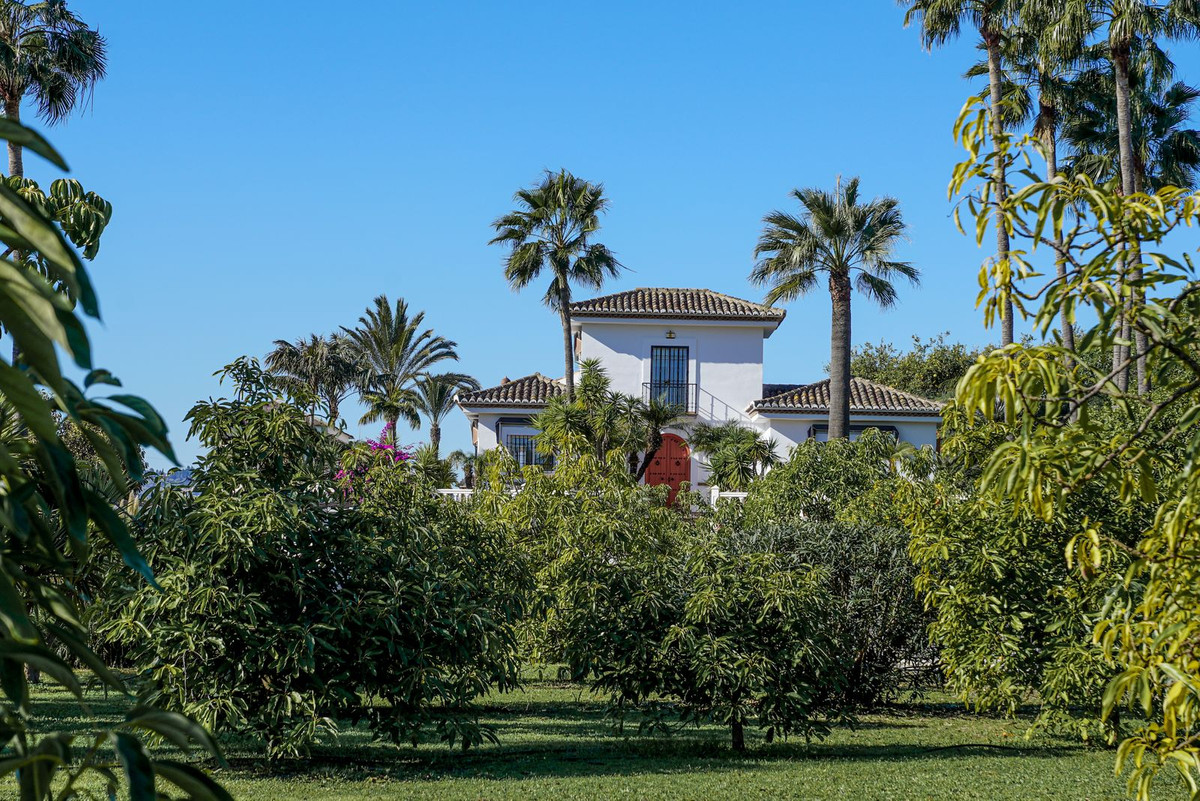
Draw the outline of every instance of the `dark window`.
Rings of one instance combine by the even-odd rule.
[[[508,435],[507,440],[507,448],[522,468],[531,465],[539,465],[549,469],[553,469],[553,456],[537,453],[535,445],[535,437],[531,435]]]
[[[685,346],[651,346],[650,382],[649,393],[651,398],[686,409],[692,408],[688,398],[689,387],[689,348]]]

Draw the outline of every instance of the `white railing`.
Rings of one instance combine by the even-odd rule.
[[[743,492],[721,491],[719,487],[713,486],[711,489],[711,502],[714,506],[719,500],[724,499],[733,500],[741,503],[747,496],[748,492]]]
[[[469,488],[442,488],[434,490],[438,495],[449,498],[455,501],[463,501],[473,496],[474,490]]]

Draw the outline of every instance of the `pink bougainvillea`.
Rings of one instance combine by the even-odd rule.
[[[381,457],[388,459],[394,464],[403,464],[413,458],[413,446],[400,446],[395,443],[395,425],[390,423],[385,426],[378,439],[367,439],[366,443],[371,457]],[[378,459],[374,458],[367,459],[350,457],[353,461],[344,462],[345,466],[336,473],[335,478],[347,484],[346,493],[350,494],[353,482],[360,479],[371,480],[365,477],[371,467]]]

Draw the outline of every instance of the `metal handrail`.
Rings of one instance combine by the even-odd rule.
[[[643,382],[642,387],[642,399],[646,402],[656,400],[679,407],[684,414],[695,414],[697,410],[698,385],[694,383],[650,382]]]

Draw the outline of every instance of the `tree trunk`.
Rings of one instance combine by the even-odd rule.
[[[832,302],[829,416],[828,431],[829,440],[848,437],[849,432],[849,403],[851,325],[851,289],[849,275],[830,275],[830,288]]]
[[[1057,134],[1056,127],[1052,124],[1043,133],[1043,142],[1046,149],[1047,173],[1047,181],[1052,182],[1057,178]],[[1060,335],[1064,348],[1074,354],[1075,348],[1075,340],[1073,328],[1068,316],[1066,308],[1061,311],[1060,322]],[[1060,283],[1065,283],[1067,273],[1066,260],[1060,256],[1056,249],[1056,273]],[[1052,119],[1057,116],[1057,110],[1043,102],[1042,106],[1043,110],[1042,114]],[[1061,237],[1056,235],[1054,242],[1056,248],[1060,249],[1064,246]],[[1069,357],[1067,365],[1069,369],[1074,365],[1074,359]]]
[[[734,717],[731,723],[732,747],[735,752],[745,752],[744,723],[740,717]]]
[[[20,145],[10,140],[8,144],[9,176],[23,177],[23,151]],[[5,98],[4,103],[4,112],[7,119],[20,123],[20,98],[13,100]],[[40,672],[38,668],[25,664],[25,671],[26,678],[29,684],[41,684]],[[11,364],[17,367],[20,356],[20,351],[14,337],[11,350],[12,358]],[[13,261],[19,263],[23,260],[22,254],[15,251],[12,255]]]
[[[23,151],[21,146],[13,141],[8,141],[9,176],[23,177]],[[20,97],[15,100],[4,99],[4,112],[7,119],[20,123]],[[14,338],[12,345],[12,364],[16,366],[19,360],[20,352],[17,344]],[[12,254],[12,260],[17,263],[21,263],[24,255],[18,251]],[[30,668],[26,674],[37,677],[40,682],[40,672]]]
[[[985,31],[983,35],[988,55],[989,82],[991,113],[991,136],[994,150],[998,150],[1000,141],[1003,137],[1002,112],[1002,95],[1000,41],[999,34]],[[1006,262],[1009,258],[1009,239],[1002,205],[1007,195],[1005,160],[998,157],[993,170],[995,209],[995,222],[997,242],[997,263]],[[1014,339],[1013,302],[1007,297],[1002,305],[1001,346],[1011,345]]]
[[[569,305],[570,301],[569,293],[564,289],[560,290],[559,309],[563,332],[564,360],[564,377],[568,402],[573,402],[575,397],[574,366],[574,358]]]
[[[430,429],[430,446],[435,457],[438,457],[440,448],[441,428],[437,422],[431,422]]]
[[[24,177],[23,164],[23,150],[19,144],[9,141],[8,146],[9,176]],[[4,111],[7,118],[15,122],[20,122],[20,98],[15,100],[5,99],[4,104]]]
[[[1130,45],[1126,41],[1110,46],[1110,53],[1113,66],[1117,113],[1119,155],[1122,193],[1128,197],[1139,190],[1136,174],[1135,156],[1133,151],[1129,69]],[[1130,281],[1135,282],[1141,279],[1140,251],[1134,242],[1129,244],[1124,272],[1129,275]],[[1119,333],[1121,340],[1130,340],[1132,303],[1123,303],[1120,319]],[[1118,363],[1126,361],[1130,356],[1129,345],[1120,345],[1114,348],[1114,358]],[[1140,393],[1146,379],[1144,358],[1137,359],[1138,387]],[[1124,391],[1128,389],[1129,379],[1128,368],[1118,378],[1117,383]],[[1135,338],[1144,346],[1144,336],[1139,333]],[[1136,303],[1137,291],[1135,285],[1131,294]],[[1122,287],[1127,285],[1122,279]]]
[[[663,439],[660,432],[648,444],[642,461],[636,472],[636,480],[639,482],[643,479],[650,465],[663,443]]]

